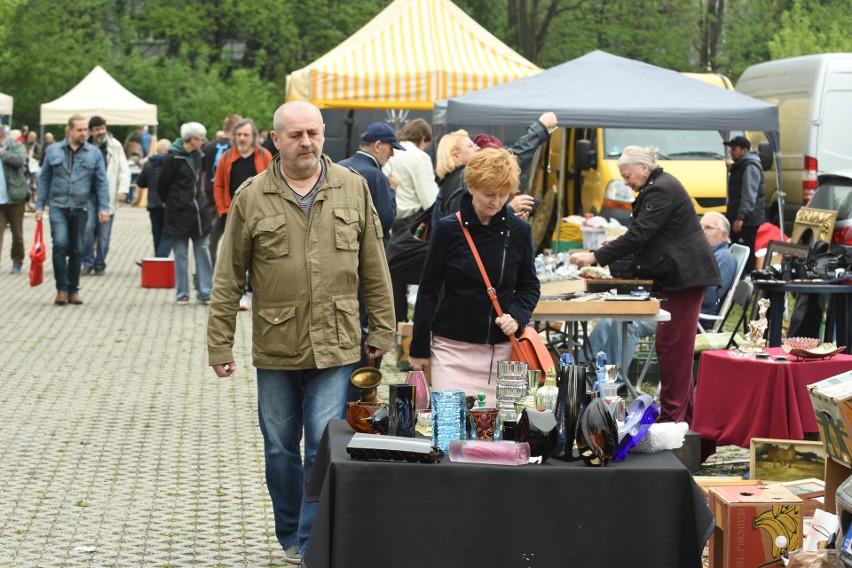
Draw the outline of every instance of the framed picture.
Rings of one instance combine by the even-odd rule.
[[[789,255],[794,258],[799,257],[803,258],[807,260],[810,250],[809,245],[777,241],[772,240],[768,243],[765,257],[764,258],[763,267],[767,267],[781,264],[784,256]]]
[[[810,478],[824,479],[825,450],[822,441],[789,440],[758,438],[752,438],[750,445],[750,480],[755,481],[776,481],[781,482],[799,480]]]
[[[791,237],[792,242],[812,245],[814,243],[819,240],[831,243],[832,239],[832,235],[837,217],[839,211],[802,207],[797,213],[793,227]]]

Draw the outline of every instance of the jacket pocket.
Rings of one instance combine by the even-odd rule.
[[[355,251],[359,250],[360,217],[357,209],[338,208],[334,208],[334,227],[336,248],[340,250],[348,250]]]
[[[634,260],[634,265],[636,276],[653,280],[658,285],[664,288],[669,288],[676,285],[679,280],[679,272],[673,258],[667,256],[660,255],[647,259],[642,259]]]
[[[258,324],[254,326],[255,343],[259,346],[259,350],[263,355],[288,357],[297,355],[298,331],[295,305],[264,307],[257,310]]]
[[[362,332],[360,324],[359,302],[356,296],[347,296],[343,297],[337,297],[332,299],[335,306],[335,315],[339,347],[343,349],[360,345]]]
[[[277,258],[289,254],[289,232],[287,228],[286,215],[283,214],[261,219],[256,226],[256,233],[261,251],[267,259]]]

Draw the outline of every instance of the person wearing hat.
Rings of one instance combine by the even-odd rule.
[[[393,155],[395,150],[406,150],[397,140],[394,130],[389,124],[382,122],[376,122],[369,125],[361,136],[360,149],[352,156],[339,162],[343,166],[348,167],[360,174],[367,182],[382,227],[384,243],[386,246],[396,215],[396,198],[389,179],[382,171],[382,168]]]
[[[765,192],[765,180],[761,162],[757,153],[750,151],[751,143],[745,136],[737,136],[723,144],[728,147],[733,161],[729,167],[726,217],[731,225],[731,240],[749,247],[750,252],[743,274],[749,274],[755,268],[755,242],[758,229],[765,220],[764,198]]]

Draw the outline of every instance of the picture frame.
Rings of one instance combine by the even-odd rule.
[[[823,480],[824,476],[825,448],[822,441],[773,439],[765,438],[752,438],[750,444],[750,480],[755,481],[772,481],[781,482],[801,480],[811,478]]]
[[[792,243],[799,243],[811,245],[820,240],[831,244],[832,236],[838,213],[836,210],[827,210],[805,207],[801,207],[797,213],[793,226],[791,237]]]
[[[785,255],[789,255],[794,258],[802,258],[807,260],[811,248],[805,244],[801,244],[771,240],[767,245],[766,254],[763,260],[763,268],[775,265],[780,265]]]

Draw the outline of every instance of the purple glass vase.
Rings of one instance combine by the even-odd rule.
[[[406,384],[415,386],[415,394],[414,399],[416,411],[423,411],[431,409],[431,389],[422,371],[410,371],[406,379]]]

